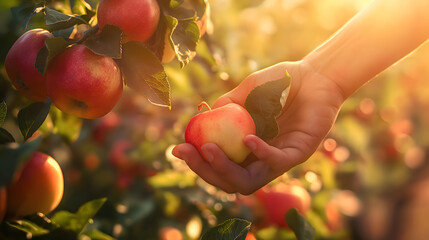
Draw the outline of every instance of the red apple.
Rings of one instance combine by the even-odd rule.
[[[118,27],[123,31],[124,37],[124,42],[131,41],[137,41],[144,42],[150,38],[157,28],[160,16],[160,9],[157,0],[101,0],[99,4],[97,15],[98,23],[101,30],[106,24],[114,25]]]
[[[3,187],[0,187],[0,222],[2,222],[4,217],[6,213],[7,201],[7,194],[6,189],[3,185]]]
[[[56,107],[65,112],[79,117],[92,119],[102,117],[112,110],[122,95],[123,87],[121,73],[117,65],[113,59],[108,57],[95,54],[84,45],[75,45],[65,50],[53,59],[48,68],[46,82],[48,95],[52,100]]]
[[[106,140],[114,129],[118,127],[121,121],[120,115],[114,112],[110,112],[110,113],[99,119],[92,134],[94,141],[100,144],[104,144]]]
[[[45,39],[54,37],[51,33],[42,29],[34,29],[26,32],[16,41],[7,54],[5,61],[5,69],[12,83],[17,90],[30,99],[37,101],[43,101],[47,98],[45,78],[35,67],[36,58],[40,49],[45,46]]]
[[[191,119],[186,128],[185,133],[185,141],[195,146],[200,152],[204,156],[201,150],[202,146],[207,143],[214,143],[221,148],[228,157],[233,161],[237,163],[240,163],[244,161],[251,151],[243,142],[243,138],[248,135],[257,133],[254,122],[252,118],[245,108],[235,103],[230,103],[215,109],[211,109],[206,103],[202,103],[199,107],[200,110],[204,106],[210,110],[198,114]]]
[[[163,227],[159,230],[159,234],[160,240],[181,240],[183,239],[183,235],[181,231],[179,229],[172,227]]]
[[[38,152],[37,152],[32,155],[19,174],[18,180],[11,183],[7,188],[7,216],[12,217],[16,217],[30,215],[39,212],[47,214],[57,207],[62,198],[64,187],[64,181],[61,169],[57,162],[51,156]]]
[[[128,140],[118,140],[114,145],[109,153],[109,161],[110,163],[117,171],[122,173],[127,172],[127,173],[131,171],[134,167],[134,166],[130,158],[127,153],[127,151],[131,150],[134,146],[132,142]]]
[[[256,195],[265,211],[266,217],[266,223],[270,225],[281,227],[288,228],[285,218],[286,213],[292,208],[296,208],[300,214],[304,215],[310,210],[311,204],[311,197],[307,191],[303,188],[297,185],[283,185],[279,188],[265,187],[257,191]]]
[[[256,240],[256,239],[253,233],[249,232],[248,233],[246,236],[245,240]]]

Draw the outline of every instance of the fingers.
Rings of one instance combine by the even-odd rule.
[[[192,170],[204,180],[210,184],[215,186],[229,193],[234,193],[238,192],[245,195],[251,194],[264,184],[257,184],[252,178],[248,170],[230,160],[220,148],[215,144],[209,143],[202,146],[202,151],[207,161],[203,159],[203,158],[196,148],[189,144],[181,144],[176,146],[173,150],[173,154],[177,157],[183,159],[188,165],[191,170]],[[262,167],[258,167],[259,170],[263,169]],[[261,170],[257,172],[262,174]],[[270,181],[263,181],[266,183]]]
[[[225,181],[232,185],[236,191],[245,194],[250,194],[253,190],[253,184],[252,177],[249,173],[247,169],[242,167],[229,159],[221,149],[217,145],[212,143],[207,143],[202,148],[203,153],[209,161],[210,166],[215,173]]]
[[[246,145],[251,149],[253,154],[260,160],[266,163],[271,169],[271,170],[279,175],[287,171],[296,165],[296,160],[289,158],[286,152],[276,147],[270,145],[258,137],[254,135],[247,135],[243,140]]]
[[[176,146],[172,152],[175,156],[185,161],[191,170],[195,172],[198,175],[204,180],[210,184],[220,188],[226,192],[231,193],[236,192],[235,188],[234,188],[220,177],[213,170],[209,163],[204,160],[196,148],[190,144],[185,143]]]

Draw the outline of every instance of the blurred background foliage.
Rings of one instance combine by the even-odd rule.
[[[151,105],[145,98],[126,88],[120,102],[112,112],[102,118],[94,120],[82,120],[62,113],[53,107],[49,116],[40,130],[43,135],[42,151],[52,155],[61,165],[65,178],[65,193],[58,210],[76,211],[84,202],[107,196],[108,200],[97,215],[93,226],[118,239],[158,239],[162,231],[175,230],[184,239],[196,239],[209,227],[233,217],[240,217],[255,223],[252,229],[258,239],[295,239],[286,229],[257,226],[258,214],[253,207],[242,203],[247,197],[225,193],[207,184],[187,168],[186,164],[172,155],[171,150],[174,145],[183,142],[183,132],[189,119],[197,112],[197,104],[204,100],[211,104],[221,95],[230,90],[250,73],[279,62],[299,60],[320,44],[369,2],[369,0],[256,0],[242,1],[210,0],[213,32],[205,35],[198,46],[196,58],[182,70],[176,60],[165,66],[172,87],[172,110]],[[365,86],[345,103],[333,129],[318,151],[305,163],[293,169],[271,185],[293,182],[306,188],[312,197],[312,209],[305,215],[316,230],[318,239],[429,239],[429,195],[428,160],[429,84],[428,45],[424,45],[414,53],[381,74]],[[18,141],[20,136],[16,121],[17,110],[31,102],[12,89],[4,71],[3,62],[8,50],[16,39],[25,31],[11,16],[10,8],[21,4],[20,0],[0,1],[0,66],[0,96],[8,103],[8,115],[4,126]],[[43,27],[43,23],[35,17],[28,28]],[[57,9],[67,9],[64,1],[54,1]]]

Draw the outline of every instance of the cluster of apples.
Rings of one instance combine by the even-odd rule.
[[[64,181],[62,171],[58,163],[50,156],[40,152],[35,152],[32,155],[21,169],[17,172],[13,181],[6,186],[0,187],[0,222],[5,218],[13,218],[25,216],[37,213],[47,214],[56,208],[62,199],[64,188]]]
[[[103,116],[112,110],[122,95],[123,89],[123,80],[121,72],[117,64],[112,58],[96,54],[82,44],[76,44],[69,47],[56,56],[50,61],[45,74],[41,74],[35,67],[36,58],[41,48],[45,47],[45,40],[54,37],[50,32],[42,29],[34,29],[26,32],[16,41],[9,51],[5,61],[5,69],[14,87],[29,99],[36,101],[43,101],[49,96],[55,106],[64,112],[83,118],[93,119]],[[160,8],[156,0],[102,0],[98,5],[97,18],[100,30],[107,25],[113,25],[118,27],[122,30],[123,36],[122,42],[134,41],[145,42],[156,32],[160,17]],[[163,60],[163,63],[170,61],[174,58],[175,52],[166,38]],[[196,22],[200,28],[201,36],[205,31],[205,17]]]

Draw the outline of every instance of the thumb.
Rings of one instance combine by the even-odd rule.
[[[254,135],[247,135],[243,140],[244,144],[250,148],[252,152],[259,160],[264,162],[273,170],[277,172],[280,170],[284,172],[288,171],[288,170],[294,166],[294,164],[292,161],[288,161],[288,158],[286,153],[280,149],[270,145],[260,138]]]

